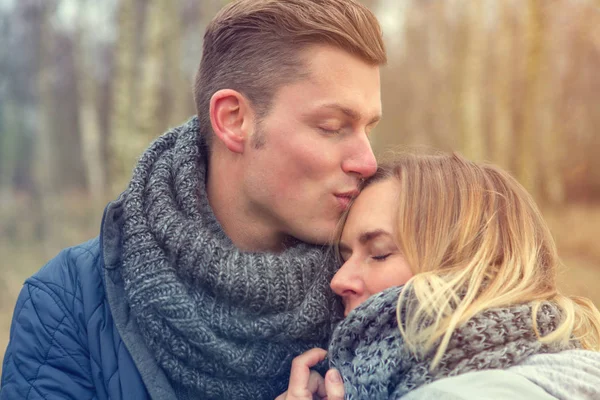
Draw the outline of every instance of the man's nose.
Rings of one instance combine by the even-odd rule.
[[[356,174],[361,178],[365,179],[375,174],[377,167],[377,162],[369,141],[367,135],[361,135],[356,138],[352,148],[347,158],[343,161],[342,166],[343,171],[349,174]]]

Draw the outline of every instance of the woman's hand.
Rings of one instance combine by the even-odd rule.
[[[319,348],[314,348],[298,356],[293,360],[292,365],[288,390],[274,400],[311,400],[315,399],[340,400],[344,400],[344,391],[342,379],[338,371],[334,369],[330,369],[326,374],[324,379],[318,372],[309,369],[325,359],[327,352]]]

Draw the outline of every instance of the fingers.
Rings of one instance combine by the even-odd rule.
[[[288,390],[276,398],[276,400],[311,400],[315,397],[321,398],[326,396],[326,392],[324,380],[319,373],[310,369],[312,367],[325,359],[327,353],[324,349],[316,348],[308,351],[293,359],[291,369]]]
[[[324,380],[316,371],[311,371],[308,380],[307,387],[306,389],[296,388],[301,391],[293,393],[287,391],[276,398],[275,400],[310,400],[314,398],[333,400],[344,400],[345,390],[344,392],[343,381],[338,371],[334,369],[330,369],[326,374]]]
[[[327,394],[324,379],[319,373],[315,371],[311,371],[308,384],[308,391],[311,395],[311,399],[316,398],[322,399],[320,398],[326,398]]]
[[[293,387],[290,385],[288,390],[279,396],[274,400],[313,400],[315,397],[321,399],[326,398],[327,394],[323,377],[317,371],[310,371],[309,378],[303,387]]]
[[[311,372],[310,368],[325,359],[327,353],[325,350],[318,348],[314,348],[296,357],[292,362],[288,392],[289,393],[297,395],[303,395],[309,388],[309,381],[314,385],[315,378],[313,373],[313,381],[310,381],[311,376]],[[315,393],[315,391],[311,391],[310,393]]]
[[[335,369],[329,369],[325,376],[325,385],[327,400],[344,400],[345,393],[342,379],[340,373]]]

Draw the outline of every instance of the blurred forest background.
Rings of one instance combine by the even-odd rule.
[[[65,246],[73,245],[97,235],[104,205],[124,189],[137,158],[149,142],[168,127],[178,125],[194,113],[191,84],[200,59],[203,31],[224,0],[0,0],[0,359],[7,344],[11,314],[22,282]],[[374,135],[373,144],[377,154],[384,156],[388,149],[406,145],[458,150],[471,159],[494,161],[513,173],[535,195],[554,233],[565,265],[560,277],[561,288],[570,293],[589,296],[600,306],[600,200],[600,0],[363,0],[380,17],[389,54],[389,65],[382,70],[383,120]]]

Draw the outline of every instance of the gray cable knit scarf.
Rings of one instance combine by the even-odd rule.
[[[424,357],[417,357],[407,349],[399,332],[396,314],[397,301],[402,287],[393,287],[370,298],[354,310],[341,322],[333,333],[328,355],[331,367],[338,368],[343,378],[347,399],[397,399],[412,390],[443,377],[453,376],[468,372],[489,369],[504,369],[522,362],[529,356],[540,353],[551,353],[577,347],[576,343],[544,345],[538,341],[532,327],[531,307],[527,305],[517,305],[509,307],[490,309],[478,314],[454,332],[439,366],[433,371],[428,370],[436,348]],[[541,307],[537,317],[540,333],[544,336],[553,331],[560,321],[560,312],[556,306],[547,303]]]
[[[223,232],[208,203],[205,184],[207,155],[197,119],[193,118],[185,124],[168,132],[153,142],[140,159],[124,198],[123,253],[122,274],[129,306],[147,345],[181,397],[209,399],[271,399],[286,390],[292,358],[306,350],[316,346],[323,347],[328,343],[332,324],[340,316],[338,304],[328,286],[335,269],[334,259],[324,247],[295,243],[280,254],[243,252],[237,249]]]

